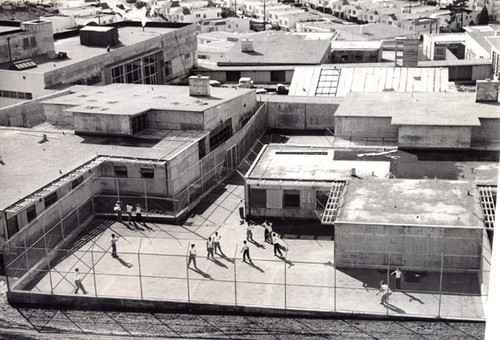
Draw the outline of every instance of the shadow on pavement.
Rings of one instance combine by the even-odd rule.
[[[227,269],[228,267],[228,266],[214,258],[210,258],[208,259],[212,261],[219,266],[223,267]]]
[[[118,256],[116,257],[115,257],[122,265],[127,267],[129,268],[133,267],[133,264],[127,262],[122,259]]]
[[[189,267],[188,269],[189,269],[199,274],[205,278],[212,280],[214,280],[211,276],[211,275],[203,271],[198,268],[193,268]]]
[[[385,303],[384,306],[389,309],[397,313],[401,314],[405,314],[407,313],[403,310],[389,303]]]

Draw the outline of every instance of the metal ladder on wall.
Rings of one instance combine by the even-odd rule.
[[[333,225],[337,217],[338,212],[342,193],[346,184],[343,180],[338,182],[333,182],[330,190],[323,214],[322,213],[321,220],[322,224],[329,225]]]

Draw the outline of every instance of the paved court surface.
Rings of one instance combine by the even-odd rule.
[[[263,227],[254,226],[253,233],[255,242],[250,244],[250,254],[254,264],[242,262],[241,243],[246,237],[246,227],[239,222],[238,203],[243,196],[243,187],[233,177],[207,198],[181,226],[155,223],[119,223],[110,220],[96,219],[93,232],[82,236],[73,249],[62,255],[59,263],[31,289],[36,292],[53,292],[57,294],[73,294],[75,289],[73,276],[74,268],[79,268],[89,297],[93,296],[175,301],[231,305],[361,313],[383,315],[399,315],[484,320],[484,315],[481,297],[476,294],[462,293],[457,288],[470,278],[449,278],[447,286],[453,294],[440,294],[433,292],[439,276],[427,275],[416,283],[402,283],[407,290],[400,292],[393,290],[388,306],[380,304],[380,296],[376,296],[379,281],[387,278],[385,271],[369,270],[335,270],[333,264],[334,242],[329,231],[316,224],[294,225],[276,221],[275,228],[285,233],[283,244],[290,249],[281,257],[274,256],[273,246],[263,240]],[[206,259],[205,241],[217,231],[221,236],[223,255],[219,254],[213,259]],[[190,244],[196,244],[197,254],[197,269],[186,267],[186,255]],[[118,259],[111,256],[110,237],[113,232],[118,235]],[[306,232],[298,233],[305,228],[311,228]]]

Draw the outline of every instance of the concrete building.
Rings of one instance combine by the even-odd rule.
[[[235,147],[242,139],[257,108],[255,91],[250,89],[210,88],[209,78],[191,77],[190,87],[150,85],[115,84],[104,87],[72,87],[71,93],[42,102],[46,122],[68,133],[53,136],[50,132],[46,144],[26,140],[22,141],[8,130],[1,134],[3,160],[10,165],[1,169],[1,238],[8,238],[33,221],[36,225],[32,230],[51,224],[56,217],[53,212],[60,211],[64,216],[93,197],[93,213],[109,214],[114,201],[119,198],[125,202],[140,203],[146,214],[177,220],[190,209],[223,177],[237,165],[242,156],[250,146]],[[19,183],[34,175],[32,171],[43,172],[20,190]],[[38,164],[20,171],[19,166],[30,163],[29,159]],[[32,155],[41,152],[40,156],[33,159]],[[19,152],[21,146],[25,152]]]
[[[322,96],[343,97],[352,92],[446,92],[450,90],[447,68],[421,68],[397,67],[385,65],[370,64],[366,65],[345,65],[341,64],[333,66],[311,67],[301,67],[296,69],[290,86],[289,95],[300,96]]]
[[[490,45],[491,49],[491,56],[492,68],[493,76],[496,80],[500,78],[500,37],[494,36],[496,37],[487,37],[486,39]]]
[[[228,18],[221,19],[205,20],[198,25],[197,28],[198,33],[221,32],[232,32],[245,33],[250,31],[250,23],[249,19],[230,17],[226,17]]]
[[[375,62],[380,62],[382,59],[382,41],[370,41],[366,42],[360,41],[332,41],[331,45],[332,51],[331,63],[352,63]]]
[[[427,58],[429,60],[465,59],[465,51],[466,33],[452,33],[450,34],[423,34],[423,53]]]
[[[215,45],[199,47],[204,59],[194,71],[196,74],[205,75],[222,83],[237,83],[241,77],[249,77],[257,84],[265,84],[274,85],[278,83],[290,83],[295,68],[300,65],[319,65],[330,60],[330,42],[331,34],[322,34],[313,38],[315,34],[299,35],[282,32],[266,32],[255,33],[237,36],[233,35],[227,37],[227,41],[233,42],[233,46],[229,48],[230,42],[220,41]]]
[[[55,43],[51,31],[51,23],[34,21],[24,25],[25,29],[18,32],[8,32],[0,36],[1,51],[0,78],[0,91],[10,93],[8,98],[2,97],[0,102],[4,107],[26,99],[36,98],[51,94],[62,88],[76,84],[99,84],[124,83],[161,84],[179,81],[187,76],[195,63],[196,49],[195,26],[179,24],[156,24],[148,23],[148,27],[143,30],[138,23],[124,23],[118,26],[117,31],[120,43],[109,47],[109,52],[106,46],[100,47],[82,45],[77,30],[73,34],[57,37]],[[11,53],[13,62],[28,59],[32,60],[17,66],[9,62],[7,43],[10,40],[12,46]],[[100,38],[95,32],[96,45]]]
[[[397,139],[399,148],[421,148],[430,149],[434,148],[467,149],[496,143],[500,134],[500,114],[498,98],[498,82],[484,81],[478,83],[478,95],[471,93],[353,93],[346,96],[345,101],[339,107],[335,113],[335,135],[344,138],[390,138]],[[484,93],[491,93],[486,102],[481,99]],[[409,106],[411,111],[406,110]]]
[[[446,271],[463,272],[470,270],[478,270],[481,266],[481,252],[484,226],[478,197],[470,194],[475,190],[474,184],[463,181],[378,179],[350,180],[344,190],[335,224],[335,262],[338,266],[359,268],[365,267],[374,268],[401,267],[403,271],[419,270],[438,271],[442,268]]]
[[[328,195],[333,186],[336,197],[339,199],[347,180],[349,180],[353,171],[361,176],[369,176],[374,172],[378,176],[385,177],[389,172],[389,162],[374,162],[340,161],[334,160],[334,152],[333,148],[321,147],[293,146],[274,144],[264,146],[245,176],[245,189],[247,210],[251,217],[266,217],[300,219],[320,219],[328,199]]]

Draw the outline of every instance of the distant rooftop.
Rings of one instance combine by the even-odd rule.
[[[468,195],[468,191],[476,189],[471,183],[464,181],[425,180],[375,179],[353,180],[348,183],[336,223],[367,223],[407,225],[454,226],[481,228],[483,227],[482,215],[479,203],[473,195]]]
[[[476,103],[475,98],[475,93],[400,93],[384,92],[382,93],[351,93],[346,96],[344,101],[335,112],[335,116],[386,117],[392,117],[392,124],[401,125],[461,126],[480,126],[479,118],[500,118],[500,103]]]
[[[389,40],[394,39],[397,37],[410,36],[414,36],[415,32],[391,25],[380,23],[370,23],[372,24],[358,25],[334,25],[335,31],[339,33],[338,40]]]
[[[74,93],[67,95],[53,98],[42,102],[48,104],[57,104],[74,106],[71,111],[90,113],[133,116],[152,109],[200,112],[216,106],[228,100],[236,97],[246,92],[254,91],[250,89],[217,88],[211,87],[211,97],[194,97],[189,95],[189,86],[151,85],[129,84],[111,84],[106,86],[81,86],[73,88]]]
[[[373,50],[380,49],[382,45],[382,41],[333,41],[332,40],[331,45],[332,50],[358,50],[362,49],[365,50]]]
[[[306,96],[326,95],[333,96],[342,97],[346,95],[350,92],[381,92],[385,91],[398,92],[447,92],[449,89],[447,68],[415,68],[383,67],[346,66],[340,64],[333,66],[303,67],[297,67],[294,73],[290,87],[289,95]]]
[[[168,32],[175,31],[177,28],[159,27],[146,27],[144,32],[141,27],[128,26],[118,27],[119,40],[119,44],[110,48],[112,49],[108,53],[105,47],[97,47],[81,45],[79,35],[63,38],[56,39],[54,42],[56,52],[67,52],[68,59],[50,59],[46,56],[35,57],[31,58],[37,64],[37,68],[24,71],[19,71],[34,74],[44,74],[53,70],[75,64],[106,54],[120,54],[120,49],[141,42],[146,41],[151,38],[159,36]],[[9,62],[0,64],[0,69],[9,69]],[[99,29],[108,29],[108,27],[102,27]],[[95,30],[95,27],[90,28]]]
[[[286,33],[272,32],[268,32],[265,34],[252,35],[254,52],[242,52],[241,41],[236,42],[234,46],[224,55],[218,63],[219,66],[244,65],[295,65],[320,64],[330,49],[330,41],[324,40],[310,40],[303,37]]]

